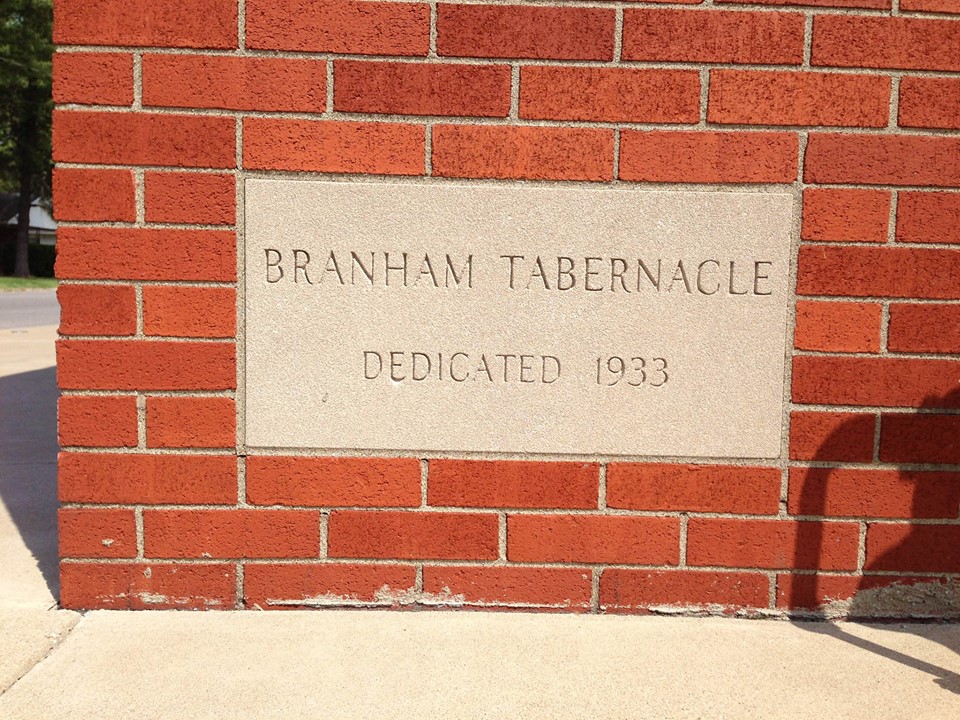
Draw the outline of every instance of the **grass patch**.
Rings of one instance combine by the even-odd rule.
[[[42,289],[49,289],[57,287],[57,280],[53,278],[45,278],[33,277],[29,278],[7,277],[0,277],[0,292],[7,291]]]

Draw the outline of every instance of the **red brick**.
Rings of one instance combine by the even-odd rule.
[[[592,463],[446,460],[431,460],[429,465],[428,504],[435,506],[541,508],[596,508],[598,503],[599,465]]]
[[[235,389],[236,371],[235,348],[233,343],[187,343],[152,341],[112,341],[60,340],[57,345],[58,383],[62,389],[119,390],[211,390]]]
[[[832,468],[794,468],[790,470],[789,511],[793,515],[851,517],[920,518],[955,518],[960,510],[960,473],[844,469]]]
[[[801,72],[773,72],[730,70],[711,70],[708,122],[729,124],[885,127],[887,123],[891,81],[886,77],[862,75]]]
[[[876,418],[873,414],[830,412],[808,412],[802,411],[791,413],[790,436],[790,459],[797,460],[841,461],[852,462],[871,462],[873,458],[873,449]]]
[[[847,600],[853,597],[859,589],[863,580],[862,576],[804,575],[777,574],[777,607],[783,609],[802,609],[817,610],[835,601]]]
[[[795,403],[903,407],[960,407],[960,396],[955,392],[960,370],[960,361],[887,358],[804,356],[793,359],[793,399]]]
[[[485,178],[557,180],[611,180],[613,176],[613,132],[608,130],[558,127],[516,127],[468,125],[458,126],[447,125],[433,127],[433,174],[437,176]]]
[[[69,227],[58,230],[56,270],[58,278],[83,279],[192,280],[197,281],[234,281],[236,277],[236,236],[234,231],[153,229],[141,228]]]
[[[157,448],[227,448],[236,446],[236,408],[233,398],[213,397],[202,398],[180,397],[148,397],[146,404],[146,447]]]
[[[130,106],[133,101],[133,56],[128,53],[81,53],[57,52],[52,59],[53,97],[55,103],[68,103]]]
[[[950,250],[895,247],[825,246],[800,247],[797,286],[798,295],[836,295],[852,297],[882,297],[936,299],[960,299],[960,285],[955,281],[960,273],[960,253]]]
[[[147,222],[191,224],[231,225],[235,223],[236,194],[234,177],[230,175],[202,173],[148,172],[144,174],[145,198],[145,218]]]
[[[126,609],[130,610],[161,609],[233,609],[235,601],[236,587],[235,566],[225,564],[126,564],[60,563],[61,606],[68,609]]]
[[[436,567],[426,566],[423,570],[423,592],[444,597],[452,595],[451,603],[462,603],[468,605],[508,605],[535,606],[578,610],[589,608],[591,600],[591,570],[584,568],[543,568],[510,566],[486,567],[471,566],[451,567]]]
[[[238,41],[238,7],[235,0],[58,0],[54,5],[54,42],[60,44],[212,48],[236,48]]]
[[[430,8],[423,3],[377,3],[349,0],[246,0],[246,46],[250,48],[351,54],[426,56],[429,48]]]
[[[946,572],[953,573],[960,572],[960,525],[923,525],[872,523],[867,528],[865,570],[886,571]]]
[[[777,514],[779,507],[781,472],[778,468],[746,467],[715,465],[692,465],[637,463],[611,463],[607,470],[607,503],[610,507],[643,510],[761,514]]]
[[[621,122],[697,123],[700,115],[700,73],[684,70],[650,70],[633,68],[526,66],[521,68],[520,83],[519,112],[521,118]]]
[[[357,173],[399,175],[421,175],[424,171],[425,134],[422,126],[394,123],[284,120],[280,119],[246,118],[244,122],[243,164],[246,169],[254,169]]]
[[[283,608],[347,605],[353,603],[382,603],[385,598],[395,597],[413,588],[415,584],[415,570],[413,566],[393,565],[311,564],[248,564],[244,567],[244,602],[246,607],[264,610]]]
[[[716,0],[717,3],[726,4],[776,5],[789,6],[823,7],[878,9],[891,9],[893,0]]]
[[[145,552],[146,557],[171,558],[295,558],[319,556],[319,512],[298,510],[271,510],[219,509],[215,510],[148,510],[143,513]]]
[[[898,124],[903,127],[915,127],[956,129],[960,128],[960,79],[950,78],[903,77],[900,84]]]
[[[960,354],[960,305],[920,304],[891,304],[890,309],[890,321],[888,331],[888,349],[897,352],[926,352]]]
[[[60,446],[93,447],[136,447],[138,441],[137,418],[137,406],[135,396],[102,397],[61,396],[58,403],[58,437]]]
[[[209,287],[201,288],[181,286],[144,286],[143,291],[143,311],[144,333],[149,336],[232,338],[236,333],[236,290],[231,287]]]
[[[509,515],[507,526],[507,555],[511,562],[553,562],[639,564],[677,564],[679,560],[679,520],[675,518],[610,516],[598,515]]]
[[[623,60],[723,63],[776,64],[799,64],[803,61],[804,17],[801,13],[744,12],[739,11],[671,9],[626,9],[623,14]]]
[[[896,238],[900,242],[960,243],[960,193],[914,192],[901,192],[898,196]]]
[[[960,415],[912,414],[883,414],[881,420],[880,460],[886,462],[960,464]],[[954,482],[960,484],[960,474],[954,474]]]
[[[339,506],[363,506],[376,507],[419,506],[421,499],[419,460],[402,458],[366,458],[249,456],[246,465],[246,486],[248,502],[258,505]]]
[[[437,54],[443,56],[582,60],[613,60],[615,15],[612,9],[568,7],[537,7],[510,5],[466,5],[438,4],[437,17]]]
[[[691,570],[671,570],[653,571],[622,569],[605,569],[600,579],[600,608],[606,612],[626,612],[667,605],[687,608],[706,605],[712,609],[719,605],[724,609],[768,607],[769,580],[764,574]]]
[[[721,183],[793,183],[797,175],[798,140],[795,134],[786,133],[752,132],[651,131],[624,131],[621,135],[620,158],[620,178],[626,180],[662,182]]]
[[[137,322],[136,297],[133,286],[69,285],[60,284],[57,289],[57,297],[61,307],[59,332],[63,335],[93,335],[126,336],[135,334]],[[61,228],[60,235],[67,231]]]
[[[834,189],[808,188],[803,191],[803,214],[801,236],[804,240],[823,241],[887,242],[891,196],[887,190]]]
[[[136,218],[135,195],[133,173],[127,170],[98,170],[56,168],[53,173],[54,215],[58,221],[98,221],[133,222]]]
[[[960,14],[960,1],[956,0],[901,0],[900,5],[901,11],[947,13]]]
[[[511,86],[510,68],[506,65],[442,65],[429,63],[374,62],[339,60],[335,63],[335,84],[334,107],[336,111],[366,113],[457,116],[506,117],[509,111]]]
[[[901,136],[888,135],[822,134],[817,133],[810,135],[805,156],[804,180],[809,183],[857,183],[881,185],[912,185],[942,187],[960,186],[960,138],[912,135]]]
[[[343,511],[332,512],[329,522],[328,553],[330,557],[465,560],[494,560],[498,554],[498,517],[493,514],[385,511]]]
[[[235,457],[225,455],[163,455],[60,452],[59,456],[58,495],[61,502],[81,503],[158,504],[234,504],[237,498],[237,474]]]
[[[859,532],[857,523],[844,523],[800,522],[780,520],[751,520],[704,518],[691,518],[688,527],[687,561],[689,565],[776,569],[808,569],[853,570],[857,567],[858,536]]]
[[[326,62],[321,60],[287,59],[262,57],[198,56],[184,55],[147,55],[142,58],[143,105],[149,106],[269,111],[322,112],[326,111]]]
[[[874,303],[821,302],[799,300],[796,307],[795,345],[796,349],[831,352],[880,352],[881,305]]]
[[[236,162],[235,120],[231,117],[166,114],[56,110],[53,115],[53,156],[55,162],[92,163],[126,165],[232,168]]]
[[[832,15],[817,15],[813,24],[812,64],[845,67],[859,67],[938,70],[960,70],[960,28],[955,21],[896,17]]]
[[[137,546],[134,510],[120,509],[60,508],[58,512],[59,553],[61,557],[82,558],[134,558],[137,553]]]

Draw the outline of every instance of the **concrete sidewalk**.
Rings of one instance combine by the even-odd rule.
[[[960,717],[960,625],[858,625],[751,620],[553,615],[513,613],[337,611],[309,612],[91,612],[83,615],[57,609],[55,463],[56,459],[54,325],[20,328],[8,319],[0,334],[0,719],[225,718],[755,718],[943,719]],[[4,326],[5,301],[0,295],[0,329]]]

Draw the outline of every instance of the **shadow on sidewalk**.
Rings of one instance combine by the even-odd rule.
[[[816,570],[814,574],[792,575],[786,598],[799,626],[808,631],[824,634],[934,676],[938,686],[960,695],[960,674],[901,653],[845,631],[841,622],[814,623],[809,620],[879,621],[960,618],[960,548],[951,545],[952,534],[939,539],[931,537],[931,522],[955,521],[939,527],[954,527],[960,511],[960,473],[951,466],[945,470],[934,463],[953,463],[960,457],[960,438],[939,444],[922,418],[934,419],[937,410],[960,408],[960,390],[926,397],[915,414],[881,414],[880,465],[855,475],[844,473],[843,462],[873,462],[874,458],[853,458],[850,441],[863,431],[863,415],[845,421],[828,436],[812,459],[816,466],[803,475],[790,473],[790,515],[844,520],[842,507],[858,497],[862,508],[857,514],[876,519],[867,522],[866,551],[861,575],[821,575],[820,568],[829,550],[823,523],[806,523],[797,536],[794,554],[796,567]],[[907,521],[894,528],[900,536],[893,542],[881,536],[874,542],[870,534],[893,526],[880,524],[885,520]],[[960,655],[960,632],[938,637],[938,642]],[[901,443],[884,444],[883,434],[890,430],[888,423],[900,425]],[[897,495],[910,498],[909,512],[897,511]],[[913,632],[901,625],[887,624],[891,632]],[[890,497],[890,507],[883,508],[877,498]],[[862,486],[873,481],[884,486],[877,488]],[[895,475],[892,485],[888,474]]]
[[[57,528],[57,455],[58,449],[57,426],[57,398],[56,367],[0,377],[0,496],[26,546],[36,561],[39,570],[54,599],[59,599]]]

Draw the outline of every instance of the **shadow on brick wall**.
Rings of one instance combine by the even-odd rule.
[[[936,422],[938,409],[960,408],[960,388],[942,396],[927,396],[920,407],[922,412],[881,416],[880,465],[852,474],[843,467],[822,467],[804,474],[795,507],[789,508],[793,515],[844,519],[853,515],[905,522],[869,522],[861,575],[798,574],[791,577],[781,602],[792,610],[800,621],[821,619],[874,620],[960,619],[960,527],[957,523],[960,506],[960,471],[939,464],[960,462],[960,436],[940,438],[926,420],[910,422],[923,417]],[[808,631],[825,634],[934,676],[938,685],[960,695],[960,674],[903,654],[845,631],[842,624],[799,622]],[[820,561],[827,551],[823,523],[810,522],[797,535],[794,557]],[[822,443],[813,461],[832,464],[838,462],[838,451],[857,429],[860,418],[844,422]],[[883,434],[892,431],[888,422],[901,425],[900,449],[890,449]],[[944,644],[960,655],[960,634]],[[905,627],[888,623],[886,627],[895,632],[910,632]],[[848,510],[859,504],[859,512]]]

